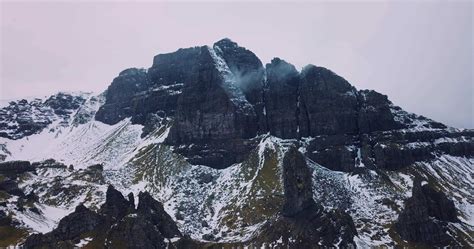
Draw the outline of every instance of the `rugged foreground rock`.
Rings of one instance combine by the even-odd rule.
[[[23,248],[73,248],[86,245],[93,248],[217,248],[243,245],[250,246],[260,246],[266,244],[273,244],[287,248],[317,248],[321,246],[330,246],[337,242],[343,247],[354,247],[353,238],[356,233],[353,222],[349,215],[340,211],[326,212],[311,199],[306,207],[291,216],[286,216],[284,211],[275,221],[269,222],[263,229],[261,234],[249,241],[236,243],[205,243],[193,240],[188,237],[182,235],[173,219],[165,211],[161,203],[155,200],[147,192],[141,192],[138,197],[138,205],[135,209],[133,194],[129,195],[129,201],[119,192],[109,185],[106,195],[106,201],[96,213],[83,205],[77,206],[74,212],[64,217],[53,231],[45,234],[34,234],[28,237],[22,245]],[[7,219],[3,217],[2,222],[10,223]]]
[[[468,246],[459,244],[452,235],[449,234],[447,227],[449,222],[458,223],[457,212],[453,201],[448,199],[444,193],[435,190],[426,182],[422,182],[420,178],[416,178],[414,184],[412,193],[412,197],[406,200],[404,209],[395,224],[395,228],[403,240],[439,247],[457,247]]]
[[[135,209],[133,195],[129,196],[130,200],[126,200],[120,192],[109,186],[106,195],[106,201],[102,206],[98,212],[94,212],[82,205],[79,205],[74,212],[61,219],[56,229],[46,234],[34,234],[28,237],[22,246],[25,248],[74,248],[77,244],[84,245],[89,244],[98,248],[165,248],[169,241],[169,239],[182,237],[182,236],[173,220],[164,210],[162,205],[151,197],[148,193],[140,193],[138,207]]]
[[[279,216],[264,225],[261,234],[254,240],[262,243],[273,244],[277,241],[281,241],[281,244],[275,244],[284,248],[307,248],[330,247],[336,245],[346,248],[355,248],[354,238],[357,234],[356,228],[350,215],[341,210],[334,210],[326,211],[322,205],[315,202],[313,198],[312,182],[310,170],[302,154],[298,151],[296,147],[292,146],[286,153],[283,159],[283,172],[285,201]]]

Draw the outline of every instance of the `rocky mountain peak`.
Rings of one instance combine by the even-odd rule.
[[[153,64],[148,70],[138,69],[126,69],[114,80],[107,91],[105,104],[101,106],[96,115],[96,119],[107,124],[114,124],[130,116],[133,123],[145,125],[143,136],[166,120],[173,120],[170,133],[166,141],[169,145],[181,145],[175,151],[186,157],[191,163],[197,163],[219,168],[227,167],[245,157],[252,147],[250,139],[262,134],[268,133],[285,139],[306,137],[342,135],[355,136],[374,132],[408,128],[418,121],[412,118],[402,118],[405,114],[390,102],[386,96],[373,91],[359,91],[342,77],[323,67],[307,65],[299,73],[294,66],[279,58],[275,58],[264,67],[256,55],[249,50],[228,39],[222,39],[210,47],[206,46],[180,49],[175,52],[155,56]],[[354,151],[343,152],[338,149],[337,156],[344,152],[350,159],[345,164],[355,159]],[[325,158],[324,153],[310,154],[315,159]],[[228,146],[223,140],[233,139],[233,146]]]
[[[345,79],[326,68],[312,65],[311,64],[304,67],[301,73],[303,79],[316,83],[314,86],[324,91],[333,91],[343,93],[349,92],[355,88],[348,82]]]
[[[237,48],[239,47],[237,43],[228,38],[224,38],[214,43],[214,46],[217,46],[221,48],[222,49]]]
[[[141,74],[146,73],[146,69],[140,68],[129,68],[124,70],[119,73],[119,76],[126,76],[137,75]]]
[[[274,81],[279,82],[293,82],[294,84],[298,84],[299,82],[299,74],[295,67],[291,64],[277,57],[276,57],[271,60],[271,63],[266,64],[267,81],[269,85],[270,84]]]

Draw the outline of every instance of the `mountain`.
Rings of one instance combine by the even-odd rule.
[[[44,99],[12,101],[0,111],[0,194],[0,246],[22,245],[26,248],[72,247],[106,248],[223,248],[258,246],[292,248],[395,246],[414,247],[473,247],[474,217],[473,181],[474,169],[474,130],[453,128],[427,118],[407,112],[390,102],[387,96],[370,90],[358,90],[343,78],[326,68],[308,65],[300,71],[284,60],[276,58],[264,66],[255,54],[227,38],[209,46],[193,47],[155,56],[149,69],[130,68],[122,71],[103,94],[79,93],[59,93]]]

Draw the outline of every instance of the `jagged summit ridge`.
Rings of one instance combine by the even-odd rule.
[[[283,138],[295,138],[340,135],[358,136],[374,132],[408,128],[415,121],[398,117],[397,109],[386,96],[373,91],[359,91],[343,78],[328,69],[311,65],[305,66],[300,73],[289,63],[276,57],[264,67],[256,55],[227,38],[208,46],[180,49],[175,52],[155,56],[152,67],[146,71],[133,69],[125,70],[112,83],[107,91],[106,103],[97,111],[96,119],[109,124],[114,124],[127,117],[131,117],[133,123],[144,125],[149,131],[157,120],[173,120],[170,135],[166,140],[169,145],[181,145],[176,151],[186,157],[190,162],[220,168],[225,167],[242,160],[254,145],[250,140],[256,136],[268,133]],[[441,124],[427,120],[424,128],[446,128]],[[233,145],[231,149],[222,141],[231,139]],[[210,151],[207,155],[202,154],[203,150]],[[185,148],[193,143],[194,148]]]

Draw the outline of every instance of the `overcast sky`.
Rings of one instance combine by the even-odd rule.
[[[300,68],[309,63],[329,68],[345,78],[359,89],[373,89],[388,95],[393,102],[411,112],[415,112],[456,127],[474,128],[473,65],[473,1],[451,1],[447,3],[429,1],[407,2],[376,2],[292,3],[248,2],[221,4],[217,3],[136,3],[132,2],[112,3],[31,2],[13,3],[1,1],[1,66],[0,99],[7,99],[25,96],[48,94],[59,90],[78,91],[103,91],[121,70],[131,67],[150,67],[154,55],[174,51],[179,48],[201,45],[209,45],[225,36],[254,52],[265,64],[275,57],[283,58]]]

